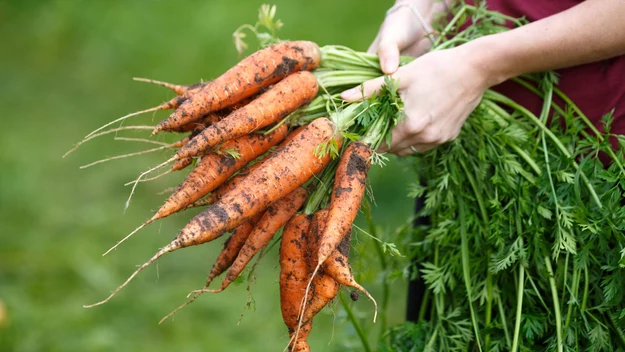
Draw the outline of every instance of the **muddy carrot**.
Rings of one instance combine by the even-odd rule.
[[[278,82],[291,73],[301,70],[314,70],[320,64],[320,49],[315,43],[304,41],[296,41],[292,42],[281,42],[260,50],[244,59],[221,76],[205,86],[177,109],[168,119],[161,121],[153,133],[156,133],[165,127],[183,125],[198,119],[205,114],[225,108],[257,93],[263,89]]]
[[[365,190],[367,173],[369,169],[372,152],[371,148],[364,143],[354,142],[347,147],[340,159],[335,176],[335,181],[328,209],[329,211],[325,229],[321,234],[318,256],[317,257],[318,265],[322,264],[335,250],[349,231],[358,213]]]
[[[233,112],[226,117],[205,129],[177,152],[176,157],[182,158],[196,155],[203,150],[209,150],[221,143],[250,133],[256,130],[277,122],[290,113],[310,101],[317,93],[318,88],[316,80],[313,74],[303,70],[289,76],[280,82],[245,106]]]

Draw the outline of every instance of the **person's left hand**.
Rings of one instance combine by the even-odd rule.
[[[403,99],[406,119],[392,130],[392,141],[390,146],[383,145],[380,151],[388,151],[403,156],[426,151],[456,138],[466,119],[479,103],[484,92],[489,86],[489,78],[484,69],[480,67],[479,60],[473,60],[472,56],[479,57],[479,53],[471,52],[468,44],[452,49],[430,52],[416,59],[408,65],[399,68],[392,76],[396,81],[401,99]],[[341,97],[348,101],[356,101],[369,96],[384,84],[384,76],[366,82],[361,86],[342,92]]]

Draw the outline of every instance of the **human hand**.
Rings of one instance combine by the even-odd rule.
[[[382,151],[388,151],[403,156],[426,151],[456,138],[466,119],[478,104],[485,90],[494,83],[490,78],[486,69],[482,66],[479,53],[466,45],[452,49],[430,52],[399,68],[392,76],[396,82],[399,94],[404,103],[405,119],[393,129],[391,146],[381,146]],[[384,84],[384,77],[379,77],[342,93],[341,98],[347,101],[357,101],[369,97]]]
[[[384,20],[376,37],[370,46],[368,52],[378,54],[382,71],[387,74],[393,74],[398,68],[400,55],[405,55],[417,57],[428,51],[431,46],[431,43],[424,28],[410,8],[406,6],[402,6],[389,13]],[[408,3],[414,6],[419,12],[430,26],[435,15],[445,9],[444,3],[440,1],[424,0],[403,0],[396,3]]]

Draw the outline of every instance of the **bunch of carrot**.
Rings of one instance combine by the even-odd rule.
[[[205,210],[190,220],[174,239],[140,267],[105,300],[85,307],[93,307],[107,302],[140,272],[163,255],[178,249],[213,241],[226,233],[230,234],[210,272],[203,288],[191,293],[191,299],[170,314],[165,319],[206,292],[222,292],[240,275],[254,256],[269,244],[282,228],[280,251],[280,289],[282,314],[291,336],[290,349],[294,351],[308,351],[307,338],[314,316],[336,296],[341,285],[363,291],[377,305],[369,293],[355,281],[348,262],[352,224],[357,216],[366,187],[367,174],[371,163],[383,163],[383,157],[375,151],[401,116],[401,103],[389,80],[389,87],[372,99],[348,105],[336,97],[339,91],[381,74],[377,58],[339,46],[320,47],[310,41],[280,41],[255,52],[214,80],[185,86],[145,79],[139,79],[172,89],[178,96],[158,106],[119,118],[93,131],[79,145],[98,136],[125,130],[149,128],[144,126],[107,127],[143,112],[174,109],[171,115],[150,128],[153,135],[162,132],[188,133],[177,142],[160,146],[154,150],[173,148],[177,150],[170,159],[143,173],[134,181],[131,196],[139,182],[148,181],[147,174],[172,163],[167,173],[195,165],[185,180],[176,188],[155,214],[104,254],[109,252],[140,229],[157,220],[191,207],[206,206]],[[208,290],[210,283],[225,271],[225,277],[218,289]]]

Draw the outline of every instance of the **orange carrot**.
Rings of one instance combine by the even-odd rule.
[[[177,109],[168,119],[161,121],[153,133],[157,133],[165,127],[183,125],[198,119],[205,114],[225,108],[257,93],[261,90],[281,80],[291,73],[301,70],[314,70],[320,63],[321,56],[319,47],[314,43],[306,41],[295,41],[278,43],[257,52],[244,59],[221,76],[205,86]]]
[[[241,273],[252,259],[256,253],[267,245],[279,229],[286,224],[289,220],[305,202],[308,192],[303,188],[300,187],[289,194],[269,206],[254,230],[250,235],[241,249],[235,261],[228,272],[219,289],[210,291],[215,293],[220,292],[227,288]],[[199,291],[204,293],[204,290]]]
[[[232,230],[244,221],[251,218],[277,200],[292,192],[321,170],[330,162],[331,158],[329,154],[320,157],[315,154],[315,150],[320,144],[330,142],[334,137],[340,146],[342,139],[340,133],[336,133],[334,124],[326,118],[320,118],[313,121],[288,144],[278,149],[259,167],[241,182],[238,187],[225,194],[221,198],[191,220],[170,243],[157,252],[154,256],[142,265],[121,285],[105,300],[84,307],[93,307],[107,302],[143,270],[163,255],[181,248],[209,242],[221,236],[224,232]]]
[[[301,318],[302,324],[310,320],[335,297],[338,292],[340,285],[329,275],[325,272],[325,268],[321,267],[312,279],[312,296],[305,301],[305,308]],[[316,252],[319,248],[320,235],[325,230],[326,224],[326,218],[329,211],[325,210],[321,210],[314,214],[308,233],[309,254],[308,258],[312,258],[312,262],[308,262],[309,268],[315,264],[314,260]]]
[[[180,159],[176,160],[172,166],[171,170],[174,171],[178,171],[183,169],[190,165],[193,161],[193,158],[182,158],[184,159]]]
[[[223,195],[220,199],[190,221],[179,234],[176,240],[181,247],[207,242],[234,228],[244,220],[254,215],[272,203],[288,194],[307,181],[332,160],[329,154],[320,157],[315,154],[316,147],[335,138],[335,126],[331,121],[325,118],[320,118],[313,121],[288,144],[277,150],[255,170],[242,180],[238,187]],[[341,143],[340,134],[336,134],[337,142]]]
[[[201,120],[192,122],[175,128],[162,129],[165,131],[172,132],[185,132],[200,131],[222,119],[225,116],[227,116],[227,113],[223,113],[220,111],[216,112],[210,113],[204,116]]]
[[[296,215],[285,225],[281,241],[280,254],[280,300],[281,310],[284,322],[288,329],[292,341],[289,345],[289,351],[310,351],[306,340],[311,328],[312,321],[310,321],[300,329],[297,339],[294,336],[298,325],[299,309],[300,305],[305,293],[307,284],[310,276],[306,260],[307,250],[307,235],[310,222],[309,216],[302,214]]]
[[[335,250],[349,231],[356,217],[361,204],[365,189],[367,173],[369,169],[372,152],[371,148],[365,144],[360,142],[354,142],[347,147],[340,159],[335,176],[334,186],[329,205],[329,211],[325,229],[321,234],[319,251],[317,257],[318,265],[321,265]]]
[[[262,213],[256,215],[250,220],[240,224],[224,244],[224,248],[218,257],[209,274],[206,281],[205,288],[209,286],[213,279],[218,276],[226,270],[231,267],[250,235],[261,221],[263,215]]]
[[[323,271],[341,285],[354,288],[362,292],[374,303],[375,311],[373,321],[375,322],[377,315],[377,302],[366,289],[356,282],[351,271],[351,268],[349,264],[349,258],[351,231],[349,231],[347,235],[342,240],[337,250],[334,251],[328,260],[323,263]]]
[[[245,106],[233,112],[226,117],[205,129],[177,152],[176,157],[182,158],[196,155],[203,150],[208,150],[224,142],[247,134],[276,122],[301,106],[309,102],[317,93],[318,88],[315,76],[311,72],[303,71],[290,75],[254,100]]]
[[[219,152],[207,155],[202,158],[190,174],[157,212],[155,217],[160,218],[180,210],[209,193],[224,182],[235,172],[282,140],[286,135],[287,126],[279,128],[267,135],[259,134],[251,134],[227,142],[222,145]]]
[[[285,125],[266,135],[260,134],[250,134],[224,143],[221,147],[222,151],[204,156],[189,175],[176,189],[154,215],[110,249],[105,254],[109,252],[142,228],[155,221],[166,217],[187,207],[213,190],[224,182],[233,174],[249,162],[265,152],[278,143],[285,137],[288,129]]]

